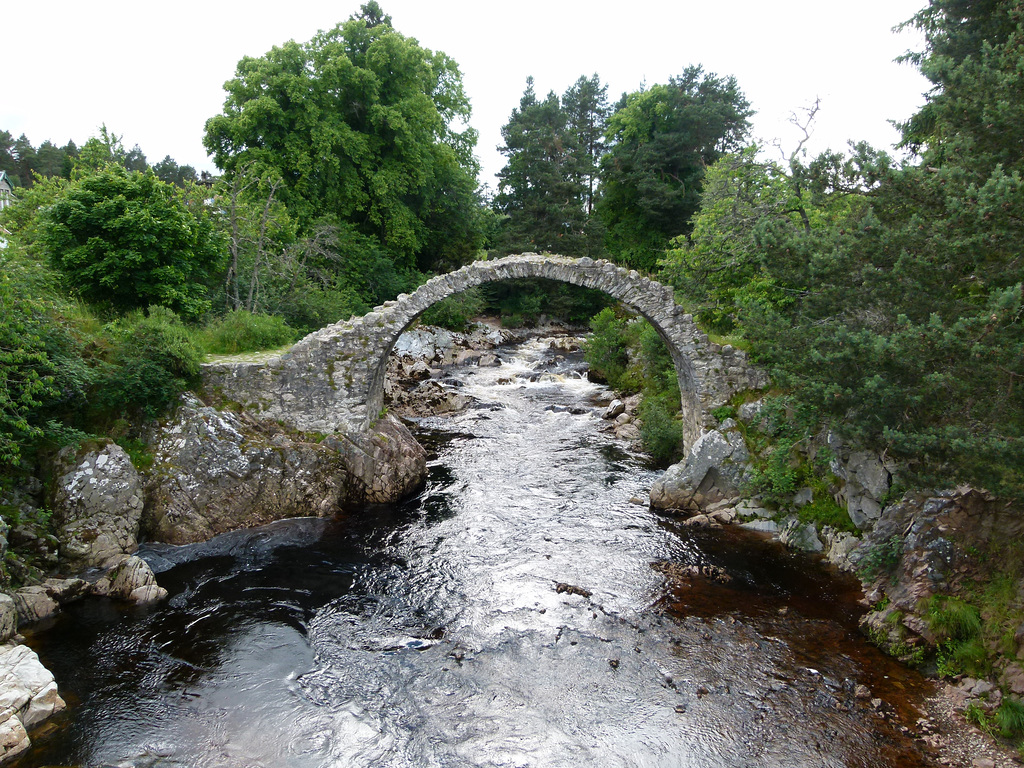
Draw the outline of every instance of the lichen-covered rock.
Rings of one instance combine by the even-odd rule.
[[[150,442],[156,459],[147,484],[148,501],[144,517],[144,528],[154,540],[177,544],[204,541],[220,533],[242,527],[249,527],[288,517],[332,515],[342,498],[350,476],[339,453],[308,438],[289,435],[241,415],[208,407],[188,395],[172,420],[154,432]]]
[[[0,763],[6,762],[21,754],[32,745],[24,726],[14,710],[10,708],[0,709]]]
[[[342,502],[395,501],[421,484],[426,474],[425,452],[402,425],[390,416],[380,420],[369,433],[352,438],[338,433],[322,439],[283,431],[277,425],[257,421],[247,415],[217,411],[188,395],[172,420],[154,432],[151,439],[156,461],[147,486],[148,500],[143,526],[156,541],[177,544],[200,542],[229,530],[259,525],[287,517],[332,515]]]
[[[356,436],[332,435],[324,440],[324,445],[334,448],[343,459],[346,467],[351,474],[346,496],[346,502],[364,502],[383,503],[397,500],[415,491],[423,482],[426,476],[426,453],[405,426],[389,414],[373,426],[369,434]]]
[[[0,643],[7,642],[17,632],[18,616],[18,612],[15,602],[12,597],[4,593],[0,593]]]
[[[13,595],[13,599],[17,613],[19,626],[41,620],[55,614],[59,609],[59,604],[47,591],[44,587],[36,585],[19,588]]]
[[[710,430],[701,435],[693,445],[685,461],[672,466],[653,485],[650,493],[651,505],[657,508],[701,511],[711,504],[727,499],[738,498],[740,488],[748,468],[749,456],[742,435],[730,419],[722,424],[723,430]]]
[[[827,561],[841,570],[850,571],[855,570],[855,565],[851,559],[851,555],[856,552],[861,543],[861,539],[849,532],[836,530],[830,526],[825,526],[820,533],[824,544],[824,553]]]
[[[125,451],[112,441],[77,452],[70,446],[59,452],[55,468],[57,479],[52,502],[57,534],[61,547],[61,557],[70,568],[79,569],[104,565],[116,556],[135,551],[140,520],[143,508],[143,482]]]
[[[830,432],[825,439],[834,456],[830,467],[834,475],[842,481],[838,499],[845,504],[852,522],[861,530],[870,530],[881,515],[885,499],[892,485],[895,464],[871,452],[861,451],[850,451],[836,433]]]
[[[118,562],[94,584],[92,590],[94,594],[143,604],[156,602],[165,599],[168,595],[167,591],[156,583],[156,579],[148,563],[138,556],[125,556]]]
[[[41,664],[36,653],[26,646],[11,642],[0,645],[0,761],[6,761],[30,746],[26,731],[63,709],[65,704],[59,695],[53,675]]]
[[[824,546],[819,537],[815,525],[811,523],[801,523],[799,519],[794,516],[787,519],[779,532],[779,539],[781,543],[789,547],[803,551],[817,553],[823,551]]]

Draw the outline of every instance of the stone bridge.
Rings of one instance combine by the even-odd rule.
[[[734,392],[766,384],[763,376],[749,365],[743,352],[714,344],[695,325],[691,316],[675,303],[672,288],[606,261],[527,253],[491,261],[477,261],[454,272],[432,278],[414,292],[385,303],[364,316],[330,325],[303,338],[284,354],[261,363],[221,363],[204,366],[205,388],[221,400],[235,402],[261,417],[280,421],[303,432],[366,434],[382,412],[387,359],[398,338],[426,309],[447,297],[488,282],[526,278],[545,278],[603,291],[646,318],[666,342],[676,368],[681,396],[684,439],[687,451],[705,427],[715,425],[708,411],[727,402]]]

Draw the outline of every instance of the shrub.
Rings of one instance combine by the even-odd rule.
[[[644,448],[658,464],[668,464],[675,460],[679,454],[682,442],[682,425],[674,416],[679,407],[670,403],[665,398],[653,397],[645,397],[640,406],[639,413],[641,421],[640,428],[641,438]]]
[[[421,321],[428,324],[439,326],[455,331],[463,331],[472,319],[483,311],[484,302],[478,289],[472,288],[463,292],[450,296],[427,309],[421,316]]]
[[[295,342],[297,334],[282,317],[262,314],[254,314],[244,310],[235,310],[207,325],[201,335],[202,346],[209,354],[232,354],[271,349]]]
[[[894,534],[884,541],[876,543],[869,548],[858,564],[858,571],[865,580],[870,581],[884,575],[891,575],[896,569],[902,559],[903,547],[903,537]]]
[[[957,598],[936,596],[929,600],[926,616],[930,628],[940,640],[966,640],[975,637],[980,633],[982,624],[980,614],[977,608]]]
[[[1018,738],[1024,735],[1024,702],[1006,697],[1002,701],[995,714],[995,720],[1003,737],[1008,738]]]
[[[111,359],[101,376],[94,401],[107,417],[120,416],[125,412],[138,414],[146,418],[156,418],[172,408],[183,391],[198,383],[203,353],[188,330],[170,309],[152,306],[146,315],[136,311],[105,327],[113,348]]]

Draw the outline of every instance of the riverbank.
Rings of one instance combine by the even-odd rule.
[[[389,410],[419,421],[436,419],[473,420],[490,418],[494,404],[483,404],[465,384],[464,371],[484,373],[500,389],[545,387],[574,374],[565,369],[565,357],[577,352],[580,329],[547,328],[559,335],[545,342],[541,360],[529,370],[514,366],[503,346],[529,335],[488,326],[463,335],[419,328],[400,342],[392,359],[389,392],[394,393]],[[962,692],[943,690],[916,712],[897,711],[867,685],[864,690],[851,686],[839,700],[843,706],[864,707],[878,723],[919,744],[928,756],[929,765],[1011,766],[1015,757],[1006,749],[999,749],[979,731],[956,726],[955,712],[969,701]],[[555,416],[599,419],[600,429],[630,450],[630,427],[635,430],[635,402],[612,403],[612,394],[598,404],[551,403],[543,412]],[[754,517],[755,527],[769,521],[754,512],[749,500],[724,505],[718,499],[716,509],[694,512],[669,511],[667,519],[677,520],[684,537],[719,526],[740,525],[745,515]],[[697,564],[674,566],[667,564],[662,570],[654,569],[667,583],[693,590],[694,579],[701,583],[719,572]],[[553,584],[567,586],[563,592],[581,597],[591,605],[594,585],[582,577]],[[628,500],[635,506],[647,506],[642,491],[631,494]],[[786,540],[790,545],[802,538],[793,535]],[[792,533],[803,526],[790,526]],[[850,703],[843,703],[848,692]]]
[[[735,421],[726,421],[718,431],[711,431],[691,462],[671,468],[652,488],[652,502],[680,517],[689,528],[714,528],[734,524],[767,534],[785,545],[824,561],[829,567],[860,575],[867,608],[887,600],[883,579],[867,579],[862,561],[887,541],[891,515],[882,504],[891,484],[891,475],[881,462],[868,456],[846,452],[838,469],[847,481],[838,500],[851,507],[868,535],[858,535],[819,523],[798,512],[813,500],[813,491],[806,488],[788,510],[768,509],[758,498],[743,498],[739,492],[750,461]],[[1000,700],[988,694],[999,686],[981,684],[960,674],[951,683],[936,676],[933,663],[930,669],[937,690],[923,701],[916,717],[898,727],[925,747],[936,765],[1009,766],[1022,762],[1013,747],[994,738],[991,724],[984,731],[964,718],[974,707],[993,714]],[[402,414],[419,417],[445,400],[444,410],[452,414],[468,406],[464,396],[443,387],[443,352],[423,362],[410,356],[395,362],[391,370],[395,381],[406,376],[401,391],[431,393],[420,408],[399,403]],[[609,421],[605,429],[627,440],[636,434],[636,398],[621,397],[602,414]],[[920,593],[921,582],[938,580],[915,566],[937,545],[912,540],[897,559],[906,566],[906,579],[918,584],[908,591]],[[884,649],[893,651],[871,631],[873,611],[867,610],[862,618],[865,633]],[[691,495],[680,503],[678,479],[687,470]],[[960,529],[965,535],[961,550],[978,544],[961,519]],[[459,352],[449,356],[454,363],[461,353],[463,364],[480,364],[479,358]],[[758,413],[758,403],[737,410],[752,421]],[[901,617],[913,624],[916,603]],[[886,704],[877,699],[872,703],[884,719]],[[429,331],[423,330],[419,343],[429,347]],[[483,356],[483,365],[499,364],[492,355]],[[572,349],[578,340],[570,338],[558,344]],[[909,632],[899,631],[900,642],[907,643]],[[666,497],[665,484],[677,486]],[[922,500],[916,512],[919,518],[926,503]],[[917,647],[912,639],[908,648]]]

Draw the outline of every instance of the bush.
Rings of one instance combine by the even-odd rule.
[[[298,333],[288,325],[283,317],[251,313],[244,310],[236,310],[209,323],[200,335],[202,345],[208,354],[232,354],[271,349],[295,342]]]
[[[121,416],[126,412],[148,418],[154,418],[164,414],[175,405],[180,394],[199,382],[203,351],[194,341],[190,332],[170,309],[154,306],[149,308],[148,313],[134,312],[106,326],[106,333],[113,347],[111,358],[103,373],[95,395],[95,403],[101,410],[100,419]]]
[[[931,631],[941,640],[967,640],[975,637],[980,633],[982,625],[981,617],[977,608],[957,598],[936,596],[931,597],[928,606],[926,616]]]
[[[1016,699],[1007,698],[1003,699],[995,714],[995,719],[1001,734],[1006,738],[1018,738],[1024,735],[1024,703]]]
[[[475,288],[471,288],[463,292],[450,296],[427,309],[420,317],[421,321],[428,324],[442,327],[455,331],[464,331],[471,320],[482,312],[484,308],[484,302],[479,290]]]
[[[614,308],[605,308],[590,320],[591,335],[584,344],[584,357],[596,379],[606,381],[610,387],[621,392],[636,391],[639,387],[639,382],[629,369],[629,356],[627,351],[636,338],[634,330],[630,328],[630,317],[617,313]]]
[[[674,417],[679,406],[661,397],[644,397],[639,408],[641,438],[644,448],[657,463],[667,465],[678,459],[681,449],[683,436],[681,422]]]
[[[53,264],[86,300],[121,312],[153,304],[168,307],[192,319],[209,310],[207,285],[223,261],[223,241],[215,230],[210,213],[204,206],[191,204],[178,189],[157,179],[153,172],[131,172],[113,165],[69,183],[42,215],[41,245]]]
[[[858,571],[862,578],[868,581],[873,580],[883,575],[891,575],[896,569],[902,558],[904,539],[898,535],[892,535],[889,539],[872,545],[858,563]]]

